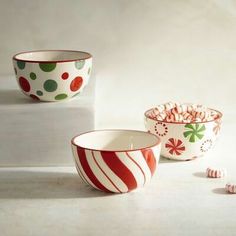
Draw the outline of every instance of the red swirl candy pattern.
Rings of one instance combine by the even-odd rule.
[[[137,188],[143,186],[149,182],[155,171],[158,162],[157,157],[159,160],[160,147],[147,148],[142,150],[134,151],[117,151],[119,152],[111,151],[99,151],[84,149],[76,146],[72,144],[72,149],[76,165],[77,170],[82,180],[89,185],[99,190],[107,192],[122,193],[128,192]]]

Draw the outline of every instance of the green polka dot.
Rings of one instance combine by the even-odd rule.
[[[55,100],[62,100],[66,98],[67,98],[67,94],[65,94],[61,93],[63,94],[57,94],[59,95],[55,96]]]
[[[40,96],[44,95],[43,94],[43,92],[39,90],[35,92],[37,93],[36,94]]]
[[[39,66],[41,69],[42,70],[45,72],[49,72],[53,71],[56,67],[56,63],[39,63]]]
[[[20,70],[21,68],[21,70],[25,68],[25,62],[23,61],[17,61],[17,65]]]
[[[78,70],[82,69],[85,63],[85,61],[83,60],[79,60],[81,61],[77,61],[75,62],[75,66]]]
[[[45,81],[43,86],[46,91],[48,92],[52,92],[56,90],[57,89],[57,85],[56,81],[52,80],[48,80],[46,81]]]
[[[30,78],[33,80],[35,80],[37,77],[35,73],[31,72],[30,74]]]

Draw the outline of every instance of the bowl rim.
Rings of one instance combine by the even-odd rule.
[[[152,108],[147,110],[144,113],[145,118],[155,121],[156,121],[164,123],[173,124],[197,124],[206,123],[213,122],[213,121],[221,119],[223,115],[221,112],[215,109],[209,108],[208,109],[215,111],[219,114],[219,117],[213,119],[209,121],[204,121],[188,122],[190,123],[184,122],[175,122],[169,121],[171,122],[156,119],[152,118],[147,115],[147,113],[154,109],[155,107]]]
[[[61,50],[54,49],[50,50],[38,50],[26,51],[20,52],[16,54],[12,57],[13,60],[26,62],[31,63],[58,63],[71,62],[84,60],[92,58],[92,55],[89,53],[84,51],[72,50]],[[52,51],[57,52],[71,52],[84,53],[88,55],[87,57],[82,58],[78,59],[60,60],[40,60],[42,61],[36,60],[27,60],[15,58],[18,56],[22,54],[32,53],[43,52],[54,52]]]
[[[124,129],[96,129],[98,130],[93,130],[85,132],[82,133],[75,136],[71,139],[71,144],[75,146],[86,150],[102,152],[129,152],[143,150],[151,148],[157,146],[161,144],[161,139],[156,135],[149,132],[140,130]],[[155,144],[141,148],[132,149],[116,150],[115,149],[111,150],[97,149],[89,148],[81,146],[75,143],[75,139],[80,136],[90,133],[100,132],[104,132],[102,131],[123,131],[143,133],[150,135],[156,138],[157,142]]]

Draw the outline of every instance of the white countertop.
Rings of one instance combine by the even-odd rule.
[[[225,128],[222,133],[221,138],[213,151],[203,158],[192,161],[182,162],[175,162],[161,158],[156,174],[149,185],[142,189],[126,194],[108,194],[94,190],[82,183],[74,167],[54,167],[0,168],[0,227],[1,235],[7,236],[50,235],[133,235],[137,236],[142,235],[192,235],[236,235],[236,194],[227,194],[224,189],[227,179],[210,179],[205,177],[205,170],[208,166],[217,165],[227,168],[230,177],[236,178],[235,166],[234,143],[233,139],[235,127],[231,125]]]
[[[94,129],[95,117],[95,75],[92,75],[88,84],[81,93],[81,94],[69,100],[60,102],[38,102],[26,96],[21,92],[13,75],[0,75],[0,162],[0,166],[10,167],[11,166],[70,166],[74,164],[72,158],[67,158],[71,156],[70,142],[71,138],[76,135],[83,132]]]

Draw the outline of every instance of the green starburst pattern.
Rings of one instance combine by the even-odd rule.
[[[206,129],[204,123],[203,125],[197,124],[186,124],[185,126],[186,130],[183,134],[185,138],[187,138],[190,140],[188,141],[193,143],[203,138],[204,137],[204,133],[205,129]]]

